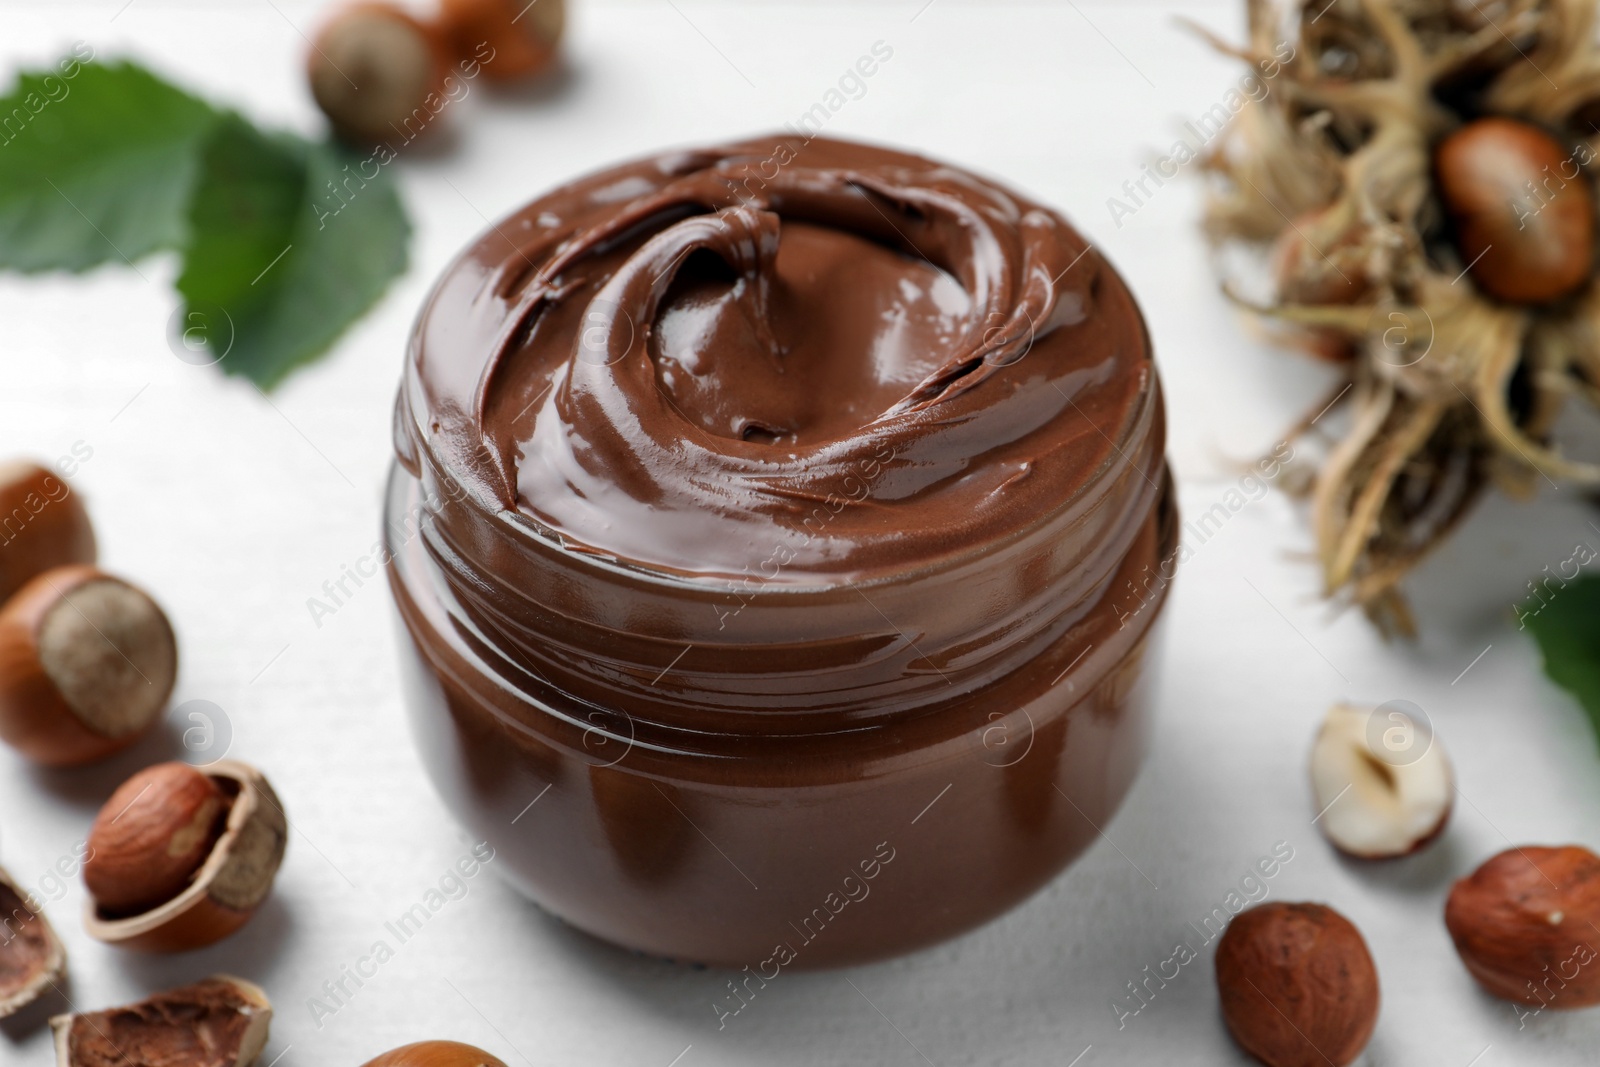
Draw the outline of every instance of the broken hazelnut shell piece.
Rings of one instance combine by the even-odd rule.
[[[103,759],[131,745],[157,725],[177,678],[177,640],[160,606],[135,586],[84,564],[54,568],[34,577],[0,609],[0,737],[31,759],[47,766],[77,766]]]
[[[538,0],[528,3],[523,0],[442,0],[442,26],[456,53],[464,60],[480,60],[484,77],[493,82],[509,83],[535,78],[552,66],[565,26],[565,0]]]
[[[1562,298],[1586,283],[1592,274],[1595,243],[1595,201],[1590,177],[1582,172],[1573,153],[1541,128],[1509,118],[1491,117],[1473,121],[1444,140],[1436,150],[1434,162],[1440,196],[1455,225],[1457,249],[1478,288],[1491,296],[1510,303],[1541,304]]]
[[[119,914],[106,908],[97,898],[90,901],[84,918],[88,934],[104,942],[148,951],[173,952],[203,947],[229,936],[245,924],[268,895],[287,846],[287,823],[281,804],[265,777],[248,765],[234,761],[220,761],[203,769],[226,800],[226,818],[206,857],[176,895],[136,914]],[[183,824],[182,810],[176,818],[162,812],[156,819],[163,825]],[[100,818],[114,818],[117,813],[109,801]],[[129,829],[123,833],[136,837],[140,831]],[[91,868],[85,864],[86,883]]]
[[[20,890],[4,870],[0,868],[0,916],[4,921],[4,933],[0,937],[0,1019],[12,1015],[37,999],[64,977],[66,970],[65,952],[57,934],[46,918]]]
[[[409,1044],[386,1052],[367,1062],[363,1067],[507,1067],[500,1059],[471,1045],[452,1041],[433,1040]]]
[[[88,835],[89,856],[83,867],[84,881],[99,909],[107,915],[128,915],[147,910],[180,894],[212,850],[220,834],[228,800],[216,780],[186,763],[170,762],[143,769],[121,785],[102,808]]]
[[[1500,852],[1453,886],[1445,907],[1445,923],[1465,967],[1490,994],[1510,1001],[1559,1009],[1600,1005],[1600,932],[1600,856],[1579,846],[1549,847],[1526,846]]]
[[[1268,903],[1241,912],[1227,927],[1217,947],[1215,970],[1222,1012],[1228,1029],[1240,1046],[1269,1067],[1343,1067],[1356,1059],[1371,1037],[1379,1012],[1379,989],[1376,970],[1367,947],[1357,928],[1333,909],[1313,903]]]
[[[450,61],[449,46],[438,28],[415,18],[392,4],[366,1],[339,10],[318,32],[308,56],[308,76],[312,95],[339,134],[350,141],[370,143],[391,141],[403,143],[432,127],[438,108],[428,109],[429,97],[442,97]]]
[[[58,1016],[52,1019],[58,1067],[114,1067],[183,1065],[197,1067],[247,1067],[256,1062],[268,1038],[272,1008],[263,990],[248,981],[218,974],[192,984],[159,993],[132,1005],[92,1012]]]
[[[1328,713],[1313,746],[1309,768],[1319,830],[1342,852],[1361,859],[1383,859],[1409,855],[1436,839],[1444,831],[1453,808],[1454,789],[1452,768],[1437,737],[1403,712],[1336,704]],[[1396,738],[1393,748],[1384,747],[1389,737]]]
[[[90,520],[79,496],[58,476],[32,461],[18,460],[0,462],[0,603],[8,599],[38,574],[58,566],[93,563],[96,558],[96,542]]]

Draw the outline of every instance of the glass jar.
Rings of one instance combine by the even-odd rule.
[[[1127,792],[1144,753],[1151,703],[1147,670],[1178,542],[1174,495],[1164,461],[1165,418],[1142,321],[1121,280],[1106,266],[1065,296],[1054,288],[1089,252],[1064,225],[994,194],[986,220],[1013,227],[1060,261],[1027,273],[1026,299],[1042,301],[1039,348],[1003,325],[982,359],[934,381],[941,390],[976,366],[1031,419],[1041,405],[1016,382],[1056,388],[1061,448],[1045,458],[1080,457],[1083,471],[1041,471],[1011,459],[991,490],[1041,505],[1008,512],[1004,531],[945,543],[918,529],[931,549],[842,578],[801,568],[792,542],[737,542],[755,563],[743,575],[696,572],[598,550],[528,513],[505,469],[535,445],[493,452],[476,430],[455,432],[491,406],[482,383],[533,364],[505,354],[497,371],[484,346],[534,343],[507,317],[542,255],[573,256],[571,235],[509,254],[496,242],[708,174],[746,176],[774,155],[771,142],[635,166],[566,187],[499,226],[446,272],[420,322],[396,414],[397,456],[385,503],[388,572],[400,615],[408,713],[427,772],[456,818],[497,850],[494,866],[528,897],[574,926],[631,949],[688,962],[743,968],[764,982],[786,968],[844,965],[906,952],[973,928],[1031,895],[1095,840]],[[936,407],[906,449],[859,450],[794,529],[816,551],[865,509],[907,499],[907,473],[928,468],[927,442],[953,424],[990,426],[973,391],[964,423]],[[870,181],[921,175],[947,199],[976,187],[911,156],[815,140],[811,159],[875,165]],[[658,225],[696,242],[722,224],[777,230],[759,211],[691,214],[669,203]],[[596,245],[612,266],[653,255],[642,207]],[[796,210],[815,220],[831,170],[791,173],[792,199],[771,193],[764,211]],[[971,292],[1008,282],[998,268],[951,269]],[[845,192],[850,224],[895,239]],[[907,208],[902,225],[928,242],[930,208]],[[938,236],[948,251],[974,226],[972,213]],[[426,389],[416,369],[431,344],[437,361]],[[680,537],[670,550],[691,558],[694,540]],[[693,196],[723,195],[707,178]]]

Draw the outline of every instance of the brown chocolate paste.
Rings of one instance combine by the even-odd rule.
[[[235,1067],[242,1045],[260,1006],[227,980],[208,979],[159,994],[133,1005],[73,1016],[67,1041],[72,1067]]]
[[[945,785],[969,793],[943,854],[900,848],[896,876],[941,898],[919,909],[910,895],[801,956],[803,966],[881,955],[946,935],[1014,904],[1083,848],[1126,790],[1143,745],[1137,669],[1165,588],[1136,586],[1173,545],[1160,390],[1143,321],[1123,281],[1059,215],[968,172],[892,150],[832,140],[780,137],[643,159],[559,187],[491,228],[444,273],[417,322],[396,415],[396,449],[405,472],[390,498],[391,581],[415,646],[411,712],[431,774],[458,813],[500,848],[514,882],[579,926],[651,952],[743,964],[859,867]],[[987,751],[996,730],[1011,731],[1017,763]],[[540,820],[511,818],[548,783]]]

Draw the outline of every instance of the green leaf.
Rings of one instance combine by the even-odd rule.
[[[1528,601],[1517,610],[1523,626],[1531,631],[1540,647],[1547,676],[1577,699],[1593,723],[1600,738],[1600,576],[1586,574],[1560,587],[1545,581],[1543,597]]]
[[[26,271],[85,270],[107,261],[133,261],[156,250],[175,246],[182,240],[185,209],[197,171],[199,147],[218,114],[211,107],[132,64],[83,64],[68,56],[53,71],[21,74],[15,91],[0,100],[0,267]]]
[[[200,180],[190,205],[183,271],[176,285],[185,300],[186,321],[227,373],[246,376],[264,389],[277,384],[289,371],[321,354],[382,295],[390,281],[405,269],[409,225],[391,177],[372,157],[358,157],[333,144],[308,144],[294,137],[266,135],[232,115],[219,123],[204,149]]]

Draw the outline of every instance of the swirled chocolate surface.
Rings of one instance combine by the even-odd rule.
[[[1118,461],[1159,478],[1159,447],[1125,458],[1120,446],[1160,411],[1146,330],[1128,290],[1100,257],[1058,214],[970,173],[899,152],[834,140],[781,137],[639,160],[559,187],[488,230],[443,277],[418,322],[401,408],[402,456],[424,448],[478,499],[576,551],[686,577],[753,575],[778,584],[824,585],[909,569],[1004,539],[1063,506]]]

